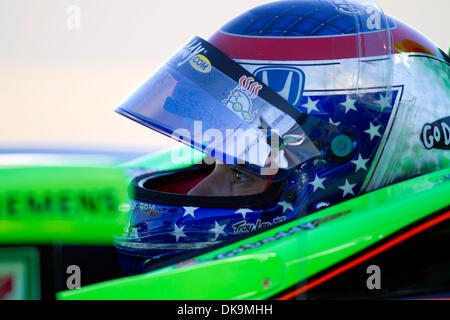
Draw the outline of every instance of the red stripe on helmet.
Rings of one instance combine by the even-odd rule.
[[[381,56],[386,54],[386,44],[389,40],[386,31],[368,33],[357,35],[321,37],[290,38],[288,37],[260,37],[242,36],[223,33],[219,31],[210,38],[209,42],[229,56],[234,59],[289,61],[326,60],[344,59],[362,57]]]

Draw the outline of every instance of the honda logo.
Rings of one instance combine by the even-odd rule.
[[[273,66],[267,66],[256,69],[254,73],[255,76],[286,100],[293,106],[298,106],[303,96],[305,74],[299,69],[293,67]]]

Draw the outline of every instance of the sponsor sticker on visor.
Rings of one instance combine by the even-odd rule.
[[[211,72],[211,64],[207,57],[204,56],[200,54],[195,55],[190,61],[190,65],[196,70],[203,73],[207,73]]]

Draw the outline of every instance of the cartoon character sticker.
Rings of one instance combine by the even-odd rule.
[[[234,89],[230,93],[227,99],[223,100],[222,102],[226,107],[232,111],[237,115],[243,120],[247,122],[252,122],[254,118],[255,113],[252,109],[252,99],[254,99],[258,96],[259,92],[262,88],[262,85],[257,82],[253,77],[242,76],[239,81],[239,85]]]

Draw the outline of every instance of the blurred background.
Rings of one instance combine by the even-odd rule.
[[[126,0],[0,0],[0,148],[67,148],[124,150],[145,152],[177,143],[114,113],[115,107],[168,57],[191,37],[195,35],[207,38],[229,20],[251,8],[271,1],[259,0],[198,0],[194,1]],[[446,52],[450,43],[450,0],[378,0],[385,12],[406,22],[425,34]]]

